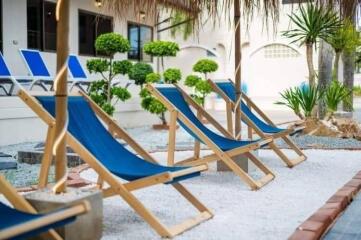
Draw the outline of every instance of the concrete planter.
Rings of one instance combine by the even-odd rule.
[[[233,159],[235,160],[236,164],[240,167],[246,172],[248,173],[256,169],[254,165],[249,161],[247,157],[243,155],[239,155],[232,158]],[[217,161],[217,170],[218,172],[231,171],[226,164],[225,165],[223,161]],[[258,155],[258,151],[254,151],[255,154]]]
[[[88,213],[77,217],[76,221],[63,227],[55,229],[65,240],[86,240],[90,239],[95,240],[100,239],[102,235],[103,223],[103,201],[101,192],[97,190],[85,190],[72,188],[68,188],[66,194],[59,194],[55,195],[50,189],[45,189],[36,191],[25,195],[25,197],[36,210],[41,213],[52,211],[62,207],[69,206],[81,201],[86,200],[90,203],[91,209]]]

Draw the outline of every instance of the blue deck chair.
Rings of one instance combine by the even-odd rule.
[[[31,85],[33,81],[33,79],[28,77],[17,77],[12,75],[6,63],[5,59],[1,53],[0,54],[0,91],[2,91],[5,95],[9,96],[13,95],[13,94],[15,87],[22,88],[22,87],[27,85]]]
[[[270,147],[280,158],[289,167],[293,167],[298,164],[306,160],[307,157],[305,155],[289,137],[291,135],[305,128],[302,126],[292,129],[285,129],[277,127],[266,115],[263,111],[260,110],[257,106],[246,94],[242,94],[242,100],[240,104],[241,110],[241,117],[242,121],[249,127],[249,130],[253,129],[256,133],[256,134],[262,138],[267,137],[272,137],[272,139],[276,139],[280,138],[284,140],[284,142],[299,156],[295,159],[291,159],[283,153],[277,145],[273,142],[269,144]],[[208,80],[214,91],[220,95],[226,102],[227,108],[228,113],[232,112],[234,110],[236,103],[236,96],[234,83],[230,80]],[[252,133],[253,132],[249,131],[249,137],[252,138]],[[231,117],[231,114],[226,115]],[[251,110],[252,108],[255,112],[255,113]]]
[[[85,92],[88,92],[91,82],[88,78],[77,56],[75,55],[69,55],[68,60],[68,68],[70,73],[73,80],[73,82],[70,87],[70,91],[71,90],[75,87],[77,87],[81,90]],[[86,88],[83,87],[86,86]]]
[[[230,133],[226,130],[215,120],[199,105],[177,85],[161,84],[155,86],[148,84],[147,88],[158,100],[164,104],[171,113],[170,134],[169,147],[174,150],[174,142],[176,126],[177,121],[189,134],[195,138],[196,142],[194,157],[178,162],[178,164],[187,165],[194,165],[206,163],[219,160],[223,162],[254,190],[258,189],[273,180],[275,176],[270,169],[263,164],[254,154],[252,151],[261,147],[270,142],[270,139],[261,139],[257,141],[243,141],[235,140]],[[234,162],[235,161],[231,158],[242,154],[246,155],[265,175],[259,180],[254,179]],[[199,158],[199,143],[205,144],[215,153],[205,157]],[[203,117],[209,121],[222,135],[206,127],[199,119]],[[197,117],[190,107],[191,105],[197,112]]]
[[[29,73],[30,73],[34,80],[30,88],[31,90],[34,85],[37,85],[41,87],[46,91],[50,91],[53,87],[54,79],[52,75],[50,73],[42,57],[40,52],[38,50],[20,49],[20,53],[27,67]]]
[[[89,211],[90,207],[89,203],[85,201],[79,204],[57,210],[44,214],[38,214],[34,208],[20,195],[17,192],[5,179],[1,174],[0,177],[0,191],[10,203],[14,207],[12,207],[0,202],[0,240],[11,239],[25,239],[38,236],[40,234],[46,234],[46,239],[62,239],[60,235],[52,229],[60,227],[75,221],[77,216],[85,213]]]
[[[207,165],[203,165],[195,167],[170,167],[159,165],[153,157],[142,148],[100,108],[83,92],[79,91],[68,98],[68,108],[69,122],[67,136],[67,144],[92,168],[98,173],[100,182],[105,182],[111,187],[103,189],[103,197],[109,197],[118,195],[124,199],[144,220],[154,228],[157,233],[164,237],[172,237],[212,217],[212,213],[185,188],[180,183],[180,181],[194,177],[199,176],[201,171],[207,170]],[[200,213],[194,218],[174,227],[168,227],[162,224],[158,218],[154,215],[133,195],[131,191],[162,183],[165,183],[172,186],[192,204]],[[37,113],[42,120],[50,126],[53,124],[55,112],[55,96],[32,96],[25,91],[20,91],[19,96],[25,103]],[[136,154],[127,149],[112,136],[114,135],[123,139],[136,153]],[[50,163],[52,159],[49,159],[42,164]],[[118,177],[128,182],[120,182]],[[48,169],[49,164],[41,169]],[[52,150],[46,148],[45,152]],[[48,131],[54,131],[50,127]],[[47,141],[52,141],[52,139],[47,139]],[[99,184],[101,189],[103,184]],[[106,124],[107,128],[102,123]],[[110,129],[111,134],[107,129]],[[101,122],[98,117],[103,121]]]

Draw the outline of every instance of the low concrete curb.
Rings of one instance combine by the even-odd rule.
[[[328,199],[324,205],[320,208],[304,222],[301,224],[289,238],[289,240],[316,240],[321,238],[333,225],[341,214],[353,200],[356,195],[360,192],[361,188],[361,170],[348,182],[332,196]]]

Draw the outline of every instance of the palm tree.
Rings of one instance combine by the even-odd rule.
[[[361,45],[361,40],[359,34],[356,30],[354,24],[349,20],[345,20],[343,26],[339,29],[332,35],[330,39],[327,40],[331,45],[334,48],[336,56],[335,55],[334,70],[334,76],[336,79],[339,75],[339,64],[340,58],[342,54],[344,51],[349,52],[354,52],[357,48],[357,47]]]
[[[325,40],[329,39],[334,32],[340,27],[341,23],[337,14],[331,8],[322,6],[317,6],[316,4],[308,3],[305,5],[301,5],[298,13],[293,13],[289,16],[292,23],[296,25],[296,28],[282,32],[284,36],[294,40],[290,43],[298,43],[306,46],[306,50],[307,62],[309,74],[309,84],[314,87],[316,74],[314,67],[313,60],[313,49],[315,45],[319,39]]]
[[[325,41],[321,39],[320,46],[319,54],[318,71],[318,86],[320,87],[321,91],[325,91],[332,81],[332,61],[334,57],[334,52],[332,46]],[[318,104],[318,116],[321,120],[322,119],[326,116],[326,109],[325,102],[321,99]]]

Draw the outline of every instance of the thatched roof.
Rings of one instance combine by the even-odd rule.
[[[102,0],[104,5],[107,10],[114,12],[115,15],[119,17],[125,16],[126,12],[132,7],[135,11],[143,10],[148,14],[156,13],[157,7],[161,6],[175,10],[182,11],[190,17],[190,18],[200,20],[201,16],[215,20],[219,19],[222,17],[229,18],[233,13],[233,2],[236,0]],[[265,19],[270,19],[277,20],[279,10],[280,0],[239,0],[242,6],[243,16],[248,17],[252,15],[256,11],[261,12]]]

